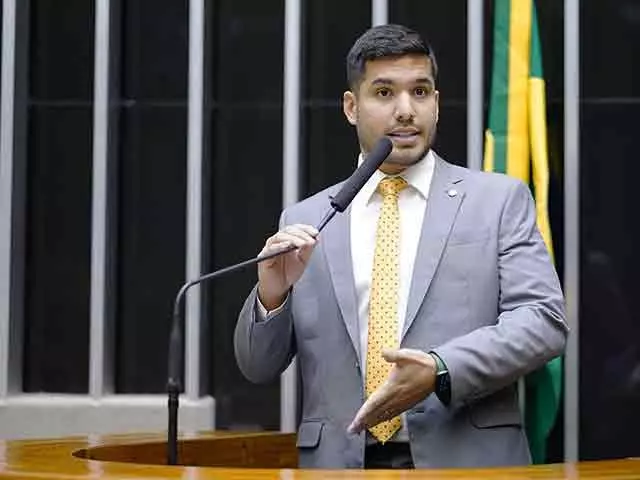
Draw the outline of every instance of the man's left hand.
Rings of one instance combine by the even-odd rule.
[[[402,348],[402,349],[383,352],[383,356],[386,361],[394,364],[387,380],[375,391],[369,397],[359,410],[351,424],[348,428],[348,432],[354,434],[392,418],[407,410],[433,392],[435,385],[437,366],[434,358],[429,354],[419,350]]]

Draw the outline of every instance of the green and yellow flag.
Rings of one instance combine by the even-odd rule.
[[[508,174],[532,185],[536,206],[538,227],[552,256],[553,252],[548,210],[548,192],[549,178],[546,117],[545,83],[543,77],[541,51],[535,0],[494,0],[493,69],[492,73],[488,127],[485,134],[484,170]],[[534,463],[544,463],[546,458],[546,441],[555,421],[559,406],[562,382],[562,363],[560,357],[547,364],[544,368],[529,375],[525,382],[525,416],[526,430]]]

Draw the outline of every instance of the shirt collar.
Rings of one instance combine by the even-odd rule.
[[[431,181],[433,175],[435,164],[435,157],[433,151],[430,149],[422,160],[404,170],[400,175],[425,199],[428,197]],[[377,188],[379,182],[387,175],[377,169],[362,188],[358,195],[364,204],[368,204]],[[364,155],[360,154],[358,158],[358,166],[362,163]]]

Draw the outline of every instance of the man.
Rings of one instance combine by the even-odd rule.
[[[294,245],[295,251],[259,264],[258,282],[241,311],[235,334],[236,359],[245,376],[256,383],[275,380],[297,353],[302,382],[302,417],[297,440],[300,467],[348,468],[449,467],[527,464],[530,460],[517,397],[517,379],[563,352],[567,334],[560,285],[536,225],[533,203],[527,186],[506,176],[476,172],[448,164],[431,150],[438,119],[437,63],[431,50],[416,32],[402,26],[389,25],[370,28],[354,44],[346,59],[349,90],[343,94],[344,115],[356,129],[363,159],[382,135],[392,139],[392,153],[356,196],[349,209],[329,223],[320,236],[315,228],[341,185],[334,186],[283,211],[280,231],[265,241],[264,254]]]

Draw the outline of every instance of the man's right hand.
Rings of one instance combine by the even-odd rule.
[[[259,255],[266,255],[286,248],[293,245],[296,249],[287,253],[259,263],[258,268],[258,295],[261,303],[268,310],[273,310],[277,308],[283,303],[290,288],[301,276],[317,242],[318,230],[312,226],[301,224],[296,224],[285,227],[269,238]]]

